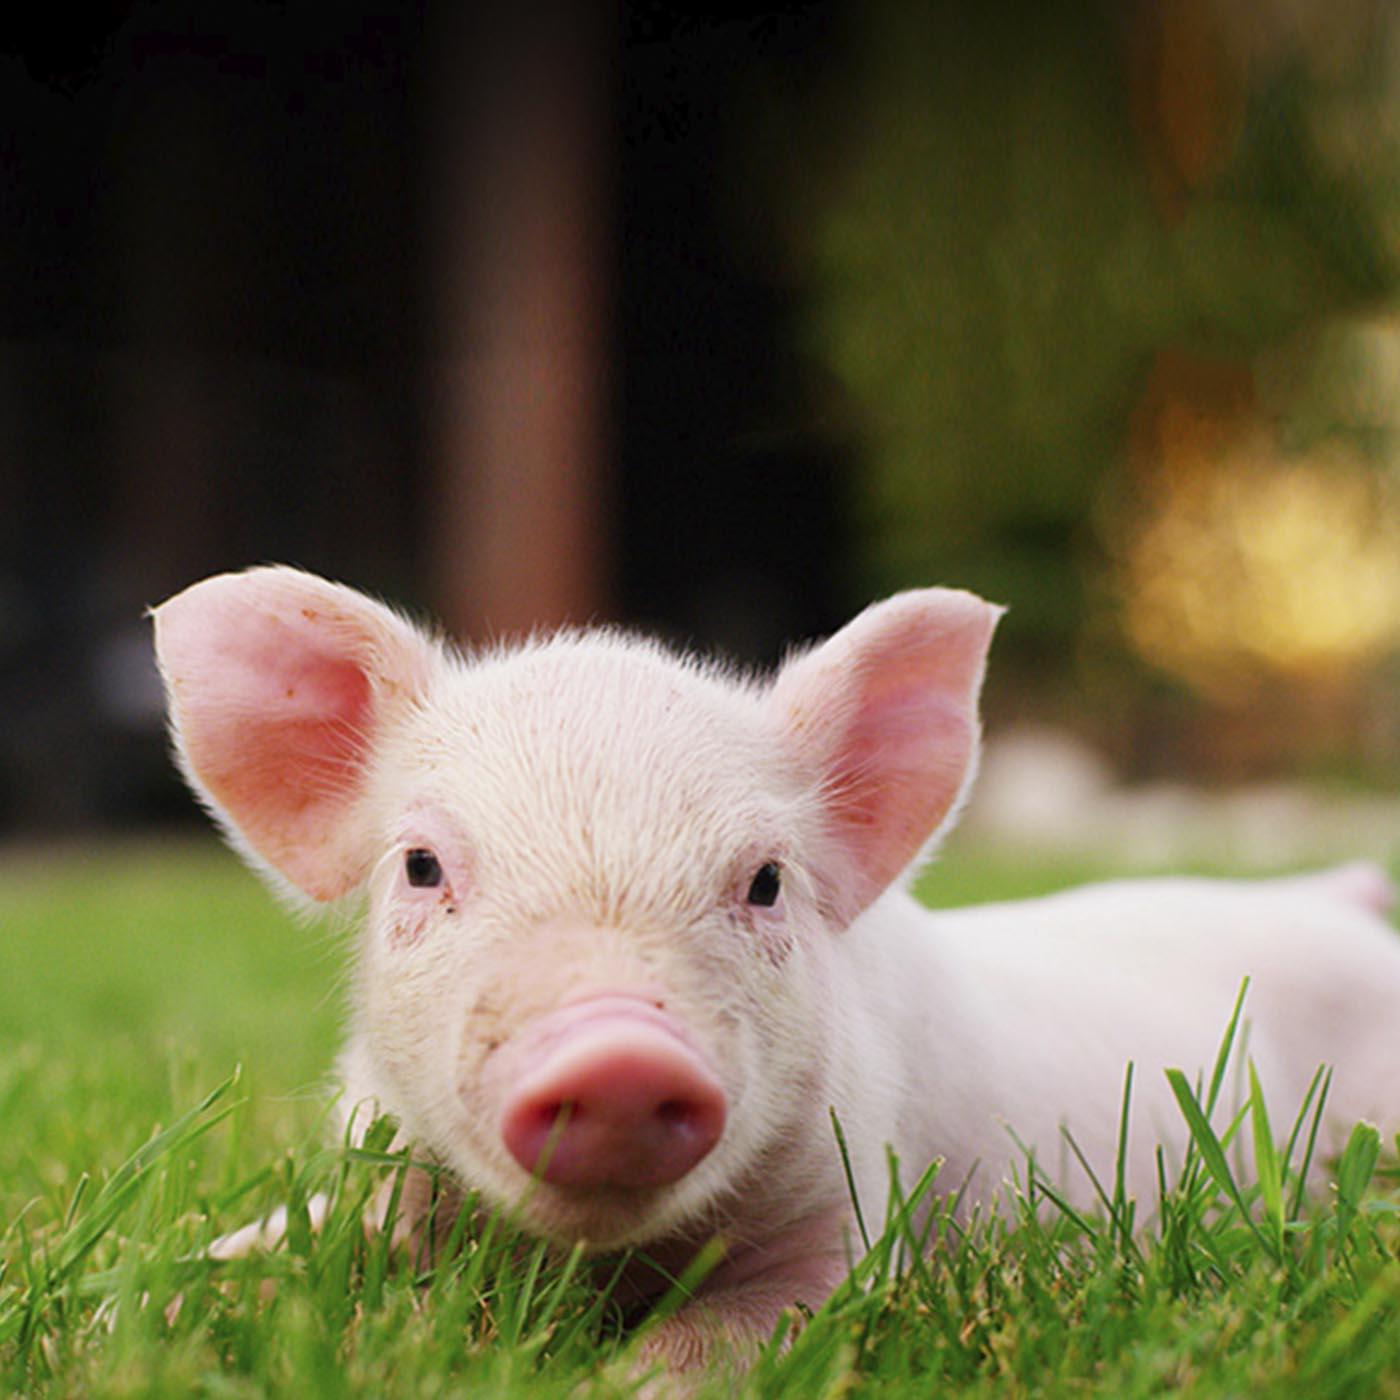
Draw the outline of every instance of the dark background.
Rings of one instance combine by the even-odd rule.
[[[955,582],[1009,605],[987,693],[991,727],[1027,719],[1077,730],[1127,775],[1221,782],[1298,774],[1395,790],[1400,772],[1400,177],[1400,10],[1365,0],[1059,0],[835,1],[730,8],[722,18],[663,3],[473,5],[134,0],[102,7],[33,9],[0,22],[0,835],[82,833],[192,814],[167,761],[144,609],[204,575],[261,562],[291,562],[380,594],[474,642],[556,622],[620,621],[763,665],[893,588]]]
[[[448,55],[427,6],[351,4],[154,3],[36,10],[6,20],[0,66],[0,831],[60,829],[174,813],[184,804],[165,771],[143,656],[142,608],[206,573],[262,561],[295,562],[429,612],[444,609],[424,555],[442,494],[424,426],[424,365],[437,353],[428,255],[434,82],[489,95],[500,58],[556,21],[546,6],[520,7],[514,22],[476,17]],[[608,144],[598,165],[607,203],[609,491],[606,587],[580,610],[655,626],[675,636],[771,662],[784,641],[831,628],[842,609],[841,452],[813,430],[787,325],[791,295],[772,274],[771,250],[744,251],[725,228],[722,189],[738,100],[765,73],[809,65],[831,24],[830,5],[795,5],[720,21],[659,4],[600,7],[589,62]]]

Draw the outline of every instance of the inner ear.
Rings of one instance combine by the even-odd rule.
[[[242,723],[194,725],[187,741],[188,758],[217,804],[232,813],[242,813],[244,826],[272,837],[278,827],[303,827],[318,811],[331,817],[359,789],[373,737],[373,685],[361,663],[319,650],[271,623],[253,655],[236,656],[232,647],[223,656],[231,671],[241,666],[247,687],[241,699]]]
[[[773,698],[790,745],[817,777],[826,824],[840,854],[826,877],[828,900],[847,917],[854,917],[916,861],[951,819],[975,769],[979,737],[977,702],[989,644],[1000,610],[968,593],[934,588],[897,596],[867,610],[822,646],[786,665],[774,685]]]
[[[429,684],[437,653],[435,644],[387,608],[347,588],[290,569],[272,568],[204,580],[155,610],[157,654],[167,690],[175,748],[191,784],[241,847],[315,900],[335,899],[361,883],[372,857],[363,796],[366,777],[390,724]]]

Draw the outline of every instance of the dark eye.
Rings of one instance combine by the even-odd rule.
[[[747,900],[750,905],[761,907],[771,907],[775,905],[781,892],[781,870],[776,862],[767,862],[754,875],[747,894]]]
[[[415,887],[430,888],[439,886],[443,880],[443,872],[439,861],[432,851],[425,848],[415,848],[408,851],[405,857],[405,873],[409,885]]]

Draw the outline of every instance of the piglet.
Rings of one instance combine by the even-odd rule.
[[[892,596],[761,681],[614,630],[575,631],[464,656],[360,593],[284,567],[201,581],[154,612],[178,762],[233,844],[286,891],[322,903],[363,892],[366,908],[343,1072],[347,1113],[369,1101],[394,1116],[417,1151],[545,1238],[602,1252],[637,1246],[674,1270],[717,1235],[729,1250],[692,1301],[664,1324],[653,1345],[677,1366],[762,1338],[795,1302],[817,1307],[842,1276],[853,1245],[851,1200],[829,1115],[842,1124],[865,1217],[879,1220],[888,1188],[887,1145],[912,1172],[942,1157],[944,1186],[986,1201],[1023,1161],[1025,1143],[1072,1203],[1092,1204],[1092,1185],[1063,1147],[1065,1126],[1102,1177],[1111,1175],[1125,1063],[1136,1062],[1128,1188],[1151,1194],[1156,1143],[1180,1153],[1185,1133],[1162,1070],[1209,1065],[1245,974],[1250,976],[1248,1048],[1272,1103],[1291,1112],[1321,1061],[1334,1065],[1333,1124],[1400,1119],[1400,944],[1383,918],[1390,885],[1370,866],[1260,884],[1167,880],[1106,885],[1029,902],[932,913],[907,893],[910,877],[958,812],[977,764],[977,699],[998,609],[967,593],[933,588]]]

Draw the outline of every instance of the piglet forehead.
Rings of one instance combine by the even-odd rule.
[[[500,658],[477,663],[443,685],[441,715],[424,714],[428,722],[439,716],[451,735],[491,745],[510,755],[534,749],[597,769],[624,766],[646,756],[664,759],[672,768],[704,771],[696,756],[715,761],[717,749],[756,746],[764,734],[764,712],[753,691],[641,640],[603,635],[564,636]]]
[[[621,903],[631,907],[670,906],[692,894],[709,893],[738,854],[786,833],[802,806],[757,688],[674,658],[646,642],[594,634],[557,639],[451,671],[402,732],[379,769],[393,808],[429,803],[473,846],[484,875],[508,876],[542,907],[571,895],[579,912],[606,918]]]

